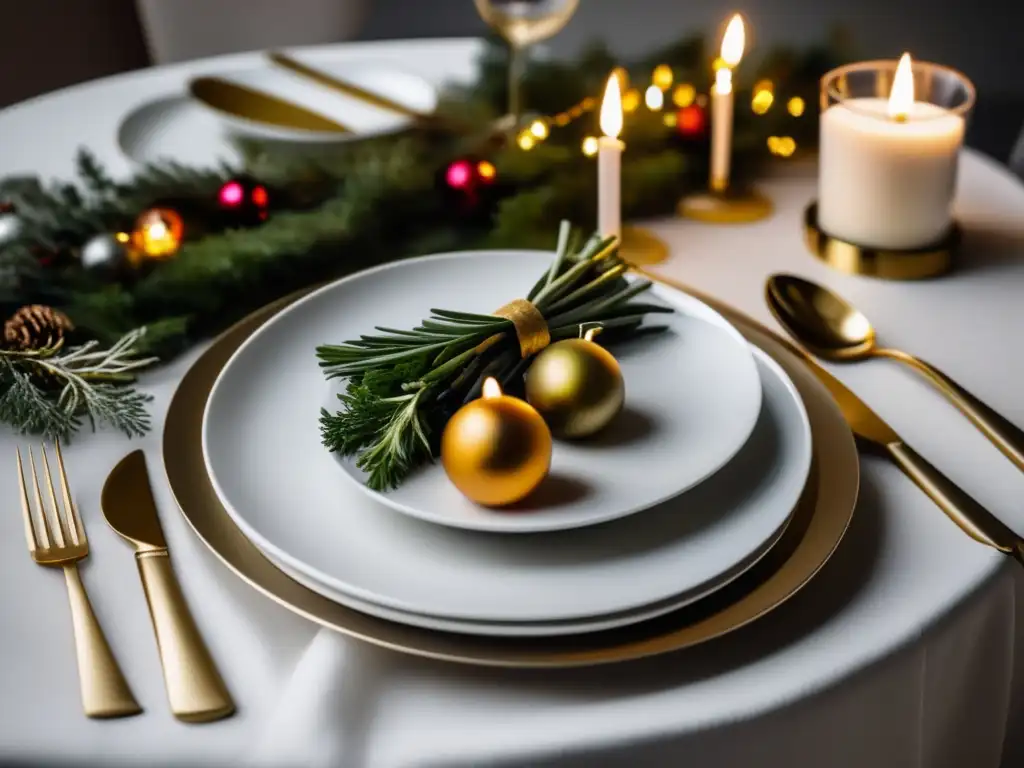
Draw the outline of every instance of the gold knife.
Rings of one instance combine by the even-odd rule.
[[[996,549],[1024,564],[1024,540],[901,439],[899,435],[857,396],[837,379],[814,362],[808,362],[809,368],[831,393],[861,446],[890,460],[921,488],[952,521],[973,539]]]
[[[234,713],[234,704],[195,624],[172,568],[166,541],[161,528],[151,489],[143,450],[136,450],[120,461],[106,479],[101,495],[101,506],[108,525],[135,547],[135,555],[155,631],[170,707],[175,717],[187,722],[207,722],[224,718]]]
[[[189,89],[192,96],[218,112],[251,121],[288,129],[342,134],[351,133],[350,129],[340,123],[278,97],[235,83],[215,77],[199,77],[189,82]]]
[[[1024,566],[1024,540],[902,440],[898,434],[845,385],[823,368],[802,348],[721,301],[670,278],[666,278],[634,266],[633,271],[653,281],[662,283],[693,296],[714,309],[733,323],[750,327],[767,334],[801,357],[810,370],[830,392],[861,447],[889,459],[924,491],[947,516],[970,537],[1011,556]],[[766,301],[774,313],[771,294]]]

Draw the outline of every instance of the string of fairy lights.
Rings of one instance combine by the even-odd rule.
[[[643,107],[652,112],[660,112],[665,108],[666,98],[676,110],[686,110],[696,105],[702,109],[707,106],[708,98],[706,94],[699,94],[694,86],[688,83],[674,83],[674,73],[670,66],[662,63],[653,70],[650,85],[641,93],[639,89],[628,85],[628,76],[622,68],[615,70],[623,88],[622,107],[624,114],[631,114]],[[551,116],[534,118],[517,136],[517,144],[524,151],[530,150],[549,136],[552,128],[563,128],[598,107],[598,100],[587,96],[582,101],[566,110]],[[749,108],[757,115],[765,115],[776,103],[775,86],[771,80],[765,79],[755,83]],[[792,157],[798,147],[792,136],[770,136],[767,140],[767,149],[773,155],[784,158]],[[786,100],[785,107],[790,116],[798,118],[804,114],[806,106],[805,100],[797,95]],[[586,157],[596,156],[598,149],[598,137],[589,134],[581,142],[581,151]],[[666,127],[678,127],[680,119],[687,120],[687,112],[668,111],[662,116]],[[713,68],[725,66],[724,62],[716,61]]]

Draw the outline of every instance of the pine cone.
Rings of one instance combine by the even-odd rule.
[[[36,304],[22,307],[4,324],[4,337],[7,348],[23,350],[36,350],[54,346],[62,340],[67,332],[74,330],[74,326],[66,314],[50,307]]]

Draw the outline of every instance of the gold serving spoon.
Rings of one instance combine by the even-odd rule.
[[[969,393],[932,365],[903,351],[878,346],[874,329],[864,314],[836,294],[821,286],[796,276],[777,274],[767,280],[770,310],[782,326],[812,353],[827,360],[839,362],[857,361],[875,357],[892,359],[905,364],[921,374],[970,420],[996,447],[1024,472],[1024,432]]]

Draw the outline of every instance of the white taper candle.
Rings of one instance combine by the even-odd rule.
[[[745,47],[745,31],[742,17],[736,13],[730,20],[722,37],[720,53],[721,65],[715,72],[715,83],[711,90],[711,115],[712,131],[709,186],[713,192],[723,192],[728,188],[732,145],[734,101],[732,69],[737,66],[742,58]]]
[[[711,91],[711,122],[712,136],[711,140],[710,187],[713,191],[722,192],[728,187],[733,127],[734,95],[732,88],[732,72],[727,68],[721,68],[716,73],[716,82]]]
[[[598,141],[598,229],[602,236],[619,236],[621,231],[621,157],[625,144],[617,138],[622,129],[623,120],[620,89],[617,76],[613,73],[609,78],[602,103],[600,114],[600,127],[604,134]]]

